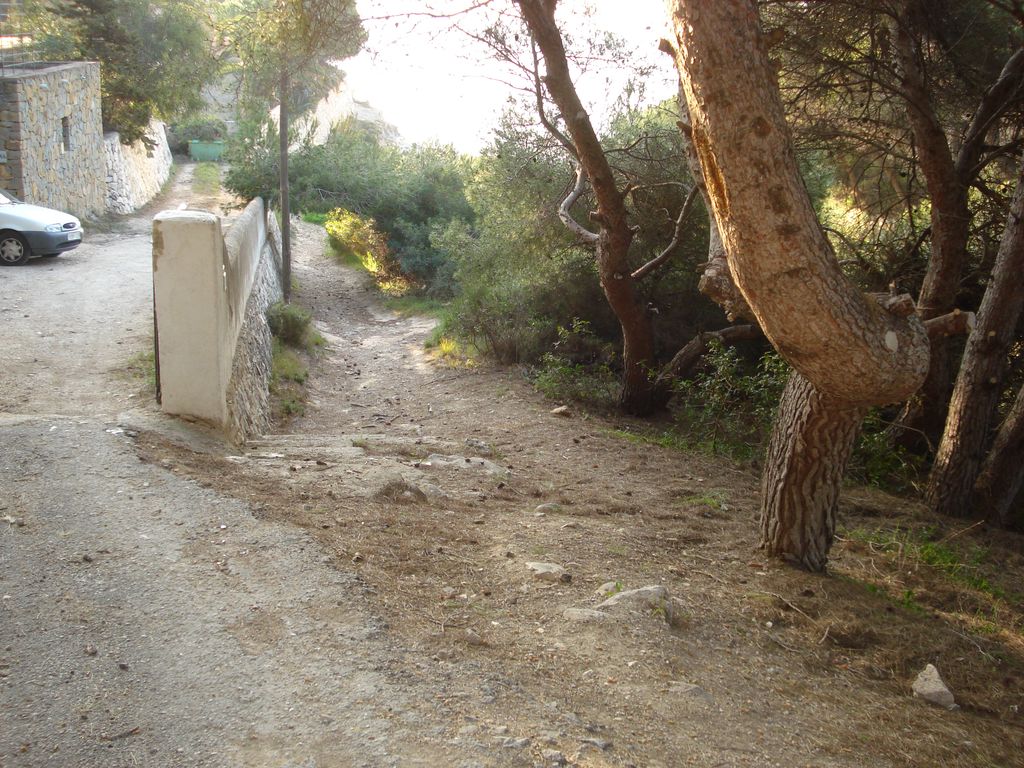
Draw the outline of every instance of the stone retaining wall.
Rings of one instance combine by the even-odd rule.
[[[154,119],[146,135],[154,145],[151,150],[141,140],[129,145],[121,144],[119,133],[113,132],[104,135],[104,153],[106,165],[106,210],[113,213],[128,214],[148,203],[160,190],[169,177],[172,161],[164,124]]]
[[[280,231],[273,212],[268,212],[266,237],[239,334],[227,391],[228,431],[233,440],[240,443],[253,436],[265,434],[270,425],[270,410],[269,391],[272,373],[272,336],[267,319],[267,311],[271,305],[282,300]]]
[[[265,310],[282,296],[277,226],[275,216],[266,213],[261,199],[253,200],[224,236],[219,218],[211,213],[196,211],[165,211],[154,218],[153,235],[154,298],[161,405],[165,412],[208,421],[239,442],[264,430],[267,425],[272,346]]]

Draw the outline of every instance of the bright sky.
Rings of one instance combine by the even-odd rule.
[[[356,99],[368,102],[382,112],[384,119],[397,127],[405,143],[433,141],[452,144],[462,152],[475,152],[483,146],[513,90],[507,84],[512,76],[488,55],[488,50],[452,25],[478,31],[485,21],[480,11],[445,19],[400,15],[428,11],[447,14],[473,6],[474,0],[358,0],[358,7],[370,37],[364,52],[342,64]],[[675,94],[674,75],[669,58],[657,51],[657,41],[665,35],[666,11],[662,0],[561,0],[556,16],[564,30],[576,32],[589,14],[595,28],[613,32],[628,41],[630,48],[659,67],[656,74],[647,80],[648,101],[657,101]],[[591,115],[601,118],[598,106],[616,86],[614,71],[602,71],[576,83]],[[493,0],[492,9],[512,9],[511,0]]]

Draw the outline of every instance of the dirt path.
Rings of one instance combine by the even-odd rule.
[[[296,300],[312,308],[329,348],[312,373],[308,410],[283,434],[256,441],[245,455],[213,465],[157,442],[146,447],[149,460],[171,460],[220,489],[259,504],[261,515],[306,529],[334,554],[339,567],[360,573],[391,629],[433,688],[448,743],[478,750],[482,765],[680,766],[822,766],[981,765],[1020,740],[1020,726],[932,710],[909,696],[909,682],[925,660],[946,660],[951,648],[922,640],[932,633],[957,643],[956,631],[889,615],[892,608],[854,581],[807,576],[764,562],[755,549],[757,472],[624,440],[611,422],[578,414],[562,419],[514,372],[449,368],[430,359],[422,346],[432,324],[384,311],[361,275],[322,256],[322,231],[299,227]],[[656,587],[655,600],[593,611],[607,598],[597,590],[610,582],[614,592]],[[860,491],[846,505],[870,516],[904,508],[901,501]],[[534,577],[530,562],[550,563],[566,570],[560,581]],[[896,633],[884,641],[872,634],[879,623]],[[843,572],[844,546],[835,553],[836,572]]]
[[[449,368],[430,359],[422,347],[431,323],[382,309],[361,275],[324,257],[321,230],[302,225],[296,233],[296,299],[310,307],[329,346],[312,371],[307,411],[282,433],[233,449],[137,405],[140,387],[116,371],[145,346],[149,321],[144,241],[149,217],[138,216],[84,263],[30,269],[0,284],[0,305],[29,315],[1,350],[17,364],[0,370],[0,520],[0,670],[0,766],[195,766],[339,768],[350,766],[935,766],[1014,765],[1022,748],[1019,681],[1002,666],[977,676],[980,643],[957,627],[899,610],[847,572],[876,556],[841,541],[830,578],[803,575],[762,561],[755,547],[757,477],[753,470],[623,439],[619,424],[579,413],[559,418],[516,372]],[[97,270],[72,329],[107,319],[78,346],[46,344],[31,325],[63,322],[52,281],[71,291]],[[928,661],[939,663],[964,708],[947,713],[910,697],[909,680]],[[880,494],[852,492],[845,502],[846,515],[898,516],[907,505]],[[614,593],[652,587],[610,607],[598,588]],[[1020,650],[992,643],[980,653],[1016,658]],[[188,190],[181,187],[161,207],[178,204]],[[20,386],[30,373],[41,379],[39,387]],[[557,566],[544,575],[531,562]]]
[[[333,566],[332,555],[300,528],[255,517],[252,507],[181,475],[171,466],[139,463],[133,426],[145,425],[193,447],[224,454],[223,444],[161,418],[122,369],[150,344],[149,222],[154,211],[190,204],[190,168],[186,166],[167,195],[140,215],[121,221],[115,232],[93,236],[71,255],[0,274],[0,302],[5,324],[0,383],[0,622],[0,764],[3,768],[146,766],[361,766],[469,764],[438,736],[445,721],[427,706],[433,692],[388,634],[359,575]]]

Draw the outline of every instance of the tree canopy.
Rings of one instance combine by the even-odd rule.
[[[119,131],[122,141],[130,143],[143,137],[152,118],[172,120],[198,110],[202,106],[201,89],[217,73],[219,65],[214,54],[211,27],[198,6],[188,0],[39,0],[28,8],[40,49],[47,58],[97,60],[101,65],[102,116],[105,130]]]

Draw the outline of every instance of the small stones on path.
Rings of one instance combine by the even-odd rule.
[[[564,754],[558,750],[546,749],[542,751],[541,755],[546,765],[557,766],[561,766],[566,764],[567,760]]]
[[[486,646],[488,643],[484,638],[472,629],[466,628],[464,635],[464,639],[467,644],[473,646]]]
[[[475,469],[484,471],[491,475],[507,478],[512,474],[509,470],[487,459],[476,457],[471,458],[459,455],[452,455],[430,454],[424,462],[420,462],[419,467],[442,467],[460,469]]]
[[[585,623],[592,622],[601,622],[610,620],[613,617],[609,614],[598,610],[586,608],[568,608],[563,613],[563,617],[570,621]]]
[[[563,512],[563,505],[553,502],[547,502],[539,505],[535,507],[534,512],[539,516],[550,514],[559,514]]]
[[[477,451],[484,456],[491,456],[494,452],[490,444],[483,440],[476,438],[466,438],[464,442],[466,446]]]
[[[532,573],[534,577],[539,580],[561,583],[570,583],[572,576],[561,566],[553,563],[535,562],[527,562],[525,565]]]
[[[502,748],[520,750],[530,746],[531,740],[525,737],[518,738],[514,737],[507,737],[502,740],[501,744]]]
[[[597,606],[599,610],[607,610],[624,609],[630,611],[648,613],[661,616],[667,623],[672,624],[674,619],[674,609],[667,589],[661,585],[649,585],[638,589],[628,590],[618,592]]]
[[[949,689],[942,680],[936,667],[929,663],[915,680],[912,687],[914,695],[936,705],[950,710],[957,709],[953,693]]]

